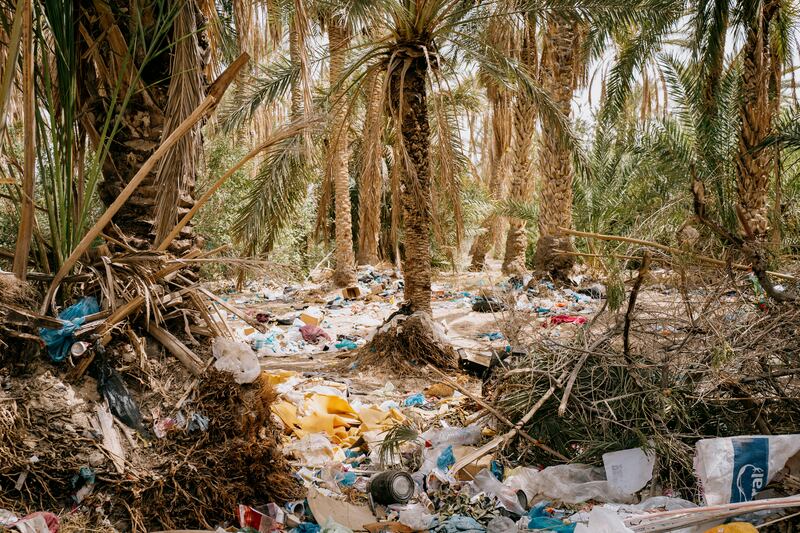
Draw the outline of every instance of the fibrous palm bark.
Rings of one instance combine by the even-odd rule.
[[[738,202],[738,209],[743,222],[749,229],[757,240],[763,239],[768,229],[768,210],[767,203],[770,162],[769,152],[757,148],[770,131],[771,115],[769,105],[769,60],[767,44],[768,34],[768,25],[764,23],[764,13],[762,3],[756,1],[746,29],[745,42],[742,54],[743,60],[740,115],[741,126],[736,157],[736,167]]]
[[[572,224],[573,172],[570,151],[561,138],[551,133],[555,128],[548,127],[548,120],[543,116],[543,130],[540,147],[540,165],[542,174],[538,228],[540,233],[534,259],[535,266],[538,270],[560,275],[570,269],[574,261],[571,256],[557,253],[556,250],[568,251],[572,246],[569,237],[560,234],[558,227],[570,228]],[[577,24],[555,15],[548,22],[544,40],[541,67],[541,82],[556,106],[565,116],[569,116],[574,89],[575,55],[574,41],[578,33]]]
[[[523,202],[528,201],[533,191],[535,181],[532,166],[532,151],[536,122],[536,110],[531,96],[522,88],[517,94],[514,104],[513,156],[512,177],[509,198]],[[503,272],[510,274],[523,274],[526,270],[525,254],[527,246],[527,234],[525,221],[518,219],[511,219],[507,236],[503,267]],[[529,14],[525,17],[522,37],[520,57],[521,64],[532,78],[536,77],[538,62],[538,56],[536,42],[536,26],[534,16]]]
[[[343,97],[346,87],[339,82],[343,71],[346,53],[349,42],[348,28],[336,17],[332,17],[328,22],[328,29],[330,56],[330,85],[332,92],[332,117],[329,143],[328,166],[329,177],[334,186],[335,224],[335,263],[334,282],[339,286],[347,286],[355,283],[355,261],[353,249],[351,208],[349,180],[349,146],[346,102]]]
[[[369,82],[367,89],[367,108],[364,121],[364,142],[366,146],[365,162],[359,185],[359,193],[358,264],[375,264],[379,261],[378,252],[379,244],[381,200],[383,191],[383,179],[381,158],[383,125],[382,114],[383,77],[381,72],[375,72]]]
[[[141,55],[137,49],[131,57],[128,46],[132,42],[137,42],[136,25],[129,19],[135,16],[144,24],[157,18],[150,11],[153,6],[119,5],[96,0],[81,7],[86,15],[85,27],[81,34],[98,68],[96,77],[92,70],[79,80],[83,99],[87,102],[88,113],[81,118],[91,140],[96,140],[103,126],[104,116],[121,111],[121,123],[102,165],[103,180],[99,188],[100,199],[106,205],[110,205],[143,164],[161,143],[166,125],[165,111],[169,108],[171,75],[172,63],[167,42],[155,43],[164,50],[151,59],[137,81],[134,74],[139,67],[136,62]],[[155,171],[150,173],[113,219],[129,244],[138,248],[149,248],[153,243],[156,201],[158,189]],[[194,173],[174,199],[177,217],[183,216],[194,203],[193,193]],[[179,254],[196,243],[196,238],[191,225],[186,225],[171,249]],[[110,95],[125,94],[130,83],[135,84],[130,100],[124,108]],[[203,32],[194,31],[191,36],[195,46],[207,47]],[[166,36],[173,42],[186,37],[172,35],[181,30],[173,28]],[[204,67],[199,53],[195,64],[190,67],[201,73]],[[201,16],[195,10],[195,2],[187,2],[193,16]],[[179,91],[174,93],[174,99],[183,97]],[[119,79],[121,87],[114,87]],[[202,22],[195,27],[202,27]]]
[[[512,94],[507,90],[491,85],[487,91],[492,111],[491,121],[492,129],[492,143],[490,163],[490,174],[489,187],[492,200],[501,201],[504,197],[503,190],[508,178],[512,125],[512,116],[511,112]],[[496,240],[498,234],[501,230],[501,218],[491,214],[484,223],[483,227],[485,231],[476,238],[471,249],[472,259],[469,269],[476,272],[484,269],[486,257]]]
[[[410,303],[411,310],[431,313],[431,256],[430,245],[431,207],[430,128],[427,112],[426,59],[420,54],[407,59],[405,66],[396,68],[390,75],[390,89],[393,111],[400,114],[399,119],[402,140],[401,189],[403,212],[405,255],[403,265],[405,299]]]

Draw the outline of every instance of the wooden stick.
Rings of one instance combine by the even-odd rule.
[[[213,184],[209,188],[194,204],[191,208],[165,238],[158,247],[157,250],[162,251],[167,249],[171,243],[199,210],[224,183],[236,172],[244,165],[260,153],[270,147],[294,134],[303,125],[293,124],[288,127],[282,129],[271,136],[248,153],[228,170]]]
[[[35,155],[36,140],[35,129],[34,59],[33,54],[32,21],[32,0],[25,0],[22,33],[24,46],[23,61],[23,103],[24,173],[23,186],[21,194],[21,214],[13,266],[13,271],[19,280],[25,281],[34,221],[34,211]]]
[[[213,111],[230,83],[250,57],[244,52],[238,59],[225,70],[209,89],[209,93],[196,109],[163,141],[159,147],[145,162],[112,204],[105,211],[91,229],[89,229],[80,242],[64,262],[54,278],[48,290],[42,305],[41,314],[46,313],[52,301],[54,295],[60,283],[95,239],[112,219],[159,161],[167,152],[201,120]]]
[[[671,254],[678,255],[689,255],[698,260],[721,267],[726,267],[729,265],[724,261],[699,254],[649,241],[627,237],[586,232],[559,227],[558,230],[566,234],[581,237],[592,238],[600,240],[625,242],[658,249]],[[768,271],[769,275],[782,279],[791,280],[798,280],[798,278],[791,275]],[[738,263],[732,263],[731,267],[737,270],[748,271],[753,270],[750,266]]]
[[[256,320],[248,316],[245,312],[238,308],[229,304],[206,289],[204,288],[199,288],[199,291],[217,303],[225,309],[242,319],[245,322],[259,331],[263,333],[266,331],[266,327]]]
[[[197,378],[202,374],[204,368],[204,364],[202,360],[172,334],[151,322],[147,329],[149,334],[153,337],[185,365],[190,372]]]
[[[556,385],[552,384],[551,386],[534,405],[510,430],[503,434],[496,437],[491,441],[477,450],[465,456],[453,465],[451,471],[453,475],[468,465],[478,460],[499,446],[510,441],[518,433],[523,436],[528,434],[521,430],[530,420],[534,415],[554,393]],[[568,459],[554,450],[539,443],[537,446],[555,455],[564,461],[568,461]],[[557,382],[560,382],[566,375],[565,371]]]
[[[23,20],[26,15],[24,5],[30,4],[30,0],[18,0],[14,12],[15,14],[11,31],[8,37],[6,52],[6,58],[3,73],[2,81],[0,81],[0,138],[2,138],[6,128],[6,122],[8,117],[7,108],[16,71],[16,67],[20,46],[23,27]],[[2,143],[0,143],[0,155],[2,155]]]
[[[471,393],[463,387],[450,378],[440,370],[428,363],[427,368],[438,374],[445,383],[456,389],[489,411],[500,421],[515,429],[514,434],[518,434],[530,442],[535,446],[553,455],[566,462],[568,459],[558,452],[528,434],[524,431],[519,431],[515,424],[496,409],[480,398]]]

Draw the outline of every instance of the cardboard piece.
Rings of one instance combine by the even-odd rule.
[[[317,523],[323,524],[330,519],[337,523],[354,531],[364,531],[367,524],[372,524],[376,522],[376,518],[367,506],[357,506],[325,495],[313,487],[309,489],[308,498],[309,507]]]

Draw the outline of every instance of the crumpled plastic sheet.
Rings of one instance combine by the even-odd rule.
[[[100,308],[96,298],[91,297],[86,297],[59,313],[58,318],[66,323],[59,329],[50,329],[44,328],[40,329],[40,336],[47,347],[50,358],[55,362],[59,362],[65,359],[75,341],[73,334],[80,326],[84,324],[86,316],[99,312]]]
[[[566,464],[547,467],[541,471],[530,468],[520,468],[503,483],[514,490],[524,490],[529,502],[535,501],[537,497],[561,501],[568,504],[576,504],[591,500],[602,502],[630,503],[636,500],[634,496],[621,491],[610,484],[605,478],[604,469],[583,464]]]

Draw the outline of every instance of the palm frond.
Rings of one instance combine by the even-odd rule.
[[[299,132],[276,144],[266,153],[248,193],[249,200],[240,208],[232,229],[236,241],[241,245],[248,256],[256,256],[271,250],[281,232],[295,219],[314,179],[313,169],[318,161],[313,155],[309,158],[304,141],[304,132]]]
[[[301,65],[292,63],[291,59],[287,56],[282,56],[265,68],[261,75],[251,77],[238,85],[233,92],[229,100],[225,102],[220,111],[220,125],[223,132],[228,133],[236,130],[252,119],[259,108],[272,103],[286,96],[294,83],[299,83],[301,76]]]

